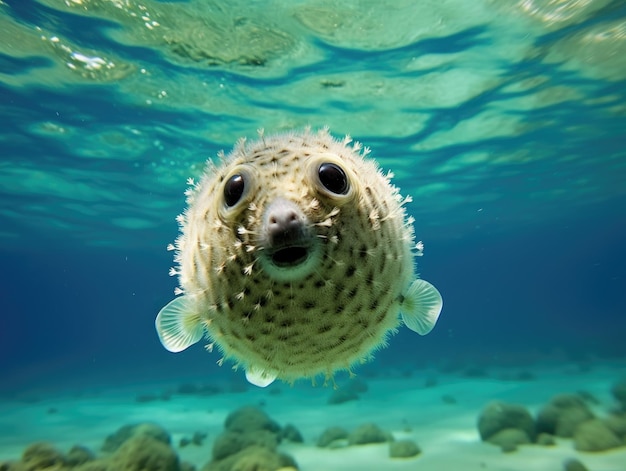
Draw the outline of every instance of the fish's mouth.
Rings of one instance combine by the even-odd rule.
[[[305,246],[298,245],[294,246],[287,246],[274,250],[269,257],[274,265],[281,268],[287,268],[294,267],[301,264],[308,258],[309,252],[309,248]]]
[[[319,263],[321,258],[321,247],[314,241],[300,241],[284,244],[277,247],[266,248],[259,260],[264,271],[272,278],[277,281],[287,282],[291,282],[305,277],[311,273]]]

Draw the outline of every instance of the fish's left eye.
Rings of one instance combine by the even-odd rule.
[[[346,174],[342,168],[334,163],[326,162],[319,165],[318,172],[319,180],[328,191],[337,194],[346,194],[348,191],[348,179]]]
[[[228,207],[234,206],[241,198],[244,192],[245,186],[243,175],[239,174],[235,174],[230,177],[227,181],[224,187],[224,194],[225,202]]]

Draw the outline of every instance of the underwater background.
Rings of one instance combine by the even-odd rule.
[[[220,356],[196,347],[174,356],[163,349],[154,330],[155,313],[172,298],[176,280],[167,275],[173,256],[165,247],[177,237],[176,215],[182,212],[187,178],[200,176],[204,163],[245,136],[327,126],[339,138],[347,134],[372,149],[372,157],[395,174],[394,183],[413,198],[407,209],[415,219],[416,238],[426,245],[416,270],[442,292],[445,307],[434,331],[422,339],[403,327],[373,361],[354,371],[367,377],[418,375],[422,367],[483,377],[493,368],[529,368],[563,364],[586,368],[612,364],[618,371],[607,384],[626,372],[626,2],[615,0],[344,1],[316,0],[277,1],[0,0],[0,399],[29,402],[67,391],[109,389],[159,382],[214,382],[248,389],[242,373],[215,365]]]

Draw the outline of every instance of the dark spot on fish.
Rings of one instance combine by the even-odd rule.
[[[318,328],[318,333],[321,334],[326,333],[332,330],[332,325],[328,324],[324,324]]]
[[[379,305],[379,301],[378,298],[375,297],[371,302],[369,306],[369,309],[373,311],[377,309]]]
[[[348,291],[348,295],[349,299],[354,299],[358,291],[357,287],[355,286],[350,290]]]
[[[356,271],[356,266],[354,265],[349,265],[345,273],[346,277],[350,278],[351,277],[353,276]]]
[[[359,318],[358,320],[358,324],[363,328],[365,329],[369,326],[369,322],[364,318]]]
[[[325,281],[321,279],[318,279],[314,284],[316,288],[321,288],[325,286]]]
[[[293,326],[294,322],[294,320],[290,318],[285,318],[287,319],[283,319],[280,325],[282,326],[280,327],[287,328]]]
[[[366,245],[364,244],[360,247],[359,252],[359,257],[362,259],[366,258],[368,255],[368,250]]]
[[[304,301],[303,304],[304,309],[311,309],[315,307],[317,302],[309,300],[308,301]]]

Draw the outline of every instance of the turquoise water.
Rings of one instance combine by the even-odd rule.
[[[368,146],[384,170],[393,170],[395,184],[414,197],[407,210],[415,219],[416,237],[426,245],[417,271],[441,290],[445,305],[439,324],[427,338],[417,338],[403,329],[363,372],[400,371],[422,366],[454,367],[523,364],[563,358],[576,362],[623,360],[626,354],[626,248],[626,2],[609,0],[441,1],[266,1],[0,0],[0,373],[0,392],[10,396],[83,384],[109,386],[140,381],[191,378],[226,378],[243,382],[241,373],[222,368],[200,347],[176,356],[163,351],[152,325],[159,308],[172,298],[176,281],[167,275],[173,260],[165,248],[177,235],[176,215],[182,212],[187,178],[200,176],[205,161],[231,148],[240,137],[328,126],[337,138],[346,134]]]
[[[160,420],[178,437],[191,432],[184,424],[210,432],[204,448],[175,450],[198,467],[207,462],[224,417],[244,400],[265,405],[283,422],[291,410],[305,431],[306,445],[292,450],[304,471],[349,462],[355,455],[316,455],[314,437],[337,416],[351,423],[371,417],[410,436],[409,424],[425,446],[424,469],[457,469],[461,460],[473,469],[528,469],[572,454],[570,441],[544,456],[539,448],[500,465],[482,449],[474,421],[484,403],[497,395],[537,408],[562,388],[591,389],[605,410],[615,410],[609,387],[625,372],[626,339],[626,2],[615,0],[448,0],[428,1],[236,0],[232,1],[84,0],[0,0],[0,410],[0,460],[17,457],[28,442],[45,439],[63,447],[80,441],[97,450],[105,435],[132,420]],[[329,391],[299,383],[280,397],[249,386],[240,372],[216,365],[219,356],[195,347],[174,356],[162,348],[153,326],[157,311],[173,298],[176,280],[168,276],[173,254],[165,249],[177,236],[176,216],[184,210],[187,179],[200,177],[205,161],[231,149],[237,139],[308,127],[359,140],[413,201],[406,206],[425,249],[416,270],[443,293],[444,307],[439,324],[423,339],[403,328],[374,359],[354,371],[374,385],[359,403],[322,411]],[[620,470],[621,451],[597,455],[591,469]],[[205,388],[189,400],[189,383]],[[205,394],[217,394],[207,406]],[[164,397],[145,396],[163,390]]]

